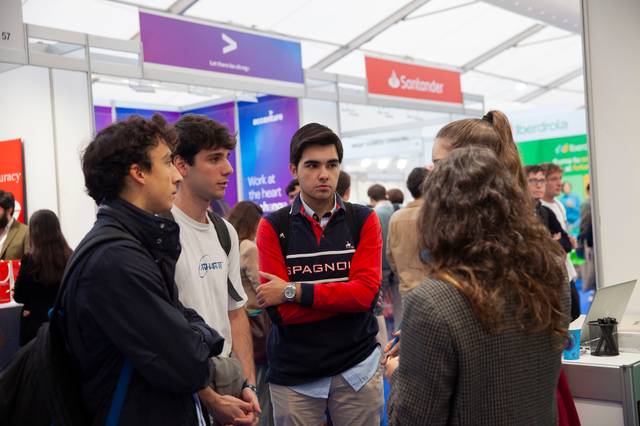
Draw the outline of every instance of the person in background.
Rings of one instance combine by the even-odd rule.
[[[579,223],[581,210],[580,209],[580,198],[576,195],[572,193],[572,187],[570,182],[566,181],[562,184],[562,193],[559,198],[559,200],[565,208],[568,226],[568,233],[576,236],[579,231]]]
[[[367,194],[370,200],[370,204],[378,216],[382,229],[383,248],[382,257],[382,290],[383,300],[391,302],[391,312],[386,308],[384,314],[387,325],[387,336],[391,335],[395,329],[396,325],[400,323],[402,315],[402,303],[398,288],[398,280],[391,269],[387,257],[387,239],[390,219],[395,210],[392,204],[387,198],[387,192],[384,186],[377,184],[368,187]]]
[[[562,247],[566,254],[574,250],[569,236],[558,221],[554,213],[547,207],[541,204],[540,199],[544,196],[545,188],[545,176],[543,168],[538,165],[529,165],[525,167],[525,173],[527,177],[528,187],[528,191],[534,203],[535,213],[543,224],[548,229],[553,240],[557,241]],[[571,282],[571,320],[573,321],[580,316],[580,302],[578,293],[574,282]]]
[[[54,303],[66,264],[72,252],[62,233],[59,221],[55,213],[49,210],[38,210],[31,216],[29,224],[30,251],[22,258],[20,272],[16,281],[14,291],[14,300],[23,305],[20,321],[20,345],[24,346],[37,335],[38,330],[42,324],[48,321],[48,312]]]
[[[407,336],[400,349],[400,355],[387,361],[386,375],[392,387],[388,403],[389,424],[393,426],[434,425],[552,425],[556,424],[556,386],[560,372],[562,347],[567,335],[568,294],[561,260],[564,255],[562,248],[548,237],[548,232],[530,211],[530,201],[510,172],[489,148],[466,147],[453,150],[427,178],[424,197],[428,202],[420,212],[420,245],[430,254],[426,266],[429,279],[407,296],[403,332]]]
[[[273,425],[273,420],[270,395],[268,387],[267,376],[268,363],[266,351],[267,338],[271,327],[271,323],[267,313],[259,307],[256,297],[256,291],[260,281],[258,251],[255,242],[258,225],[263,214],[261,207],[249,201],[240,201],[232,208],[227,218],[237,231],[240,242],[239,248],[240,252],[240,272],[243,286],[248,299],[245,306],[249,319],[253,341],[253,353],[256,370],[256,384],[258,391],[258,398],[262,412],[258,425]]]
[[[289,204],[292,204],[296,197],[300,191],[300,187],[299,183],[297,179],[292,179],[288,184],[286,188],[286,192],[289,200]]]
[[[12,193],[6,191],[0,190],[0,260],[14,260],[21,259],[29,250],[29,241],[28,228],[25,224],[13,219],[15,204],[15,199]]]
[[[580,230],[578,241],[583,248],[585,263],[583,264],[582,279],[582,291],[596,290],[596,284],[595,263],[593,247],[594,247],[593,230],[593,225],[591,209],[590,188],[590,184],[587,184],[586,189],[586,193],[587,197],[581,207]]]
[[[399,210],[404,202],[404,194],[401,189],[396,188],[392,188],[394,189],[389,189],[387,192],[387,199],[391,202],[393,206],[395,211]]]
[[[548,208],[553,212],[564,231],[568,233],[571,243],[572,250],[577,247],[577,240],[569,234],[569,229],[565,207],[556,197],[560,196],[562,189],[562,183],[563,171],[558,165],[551,163],[540,164],[544,172],[546,181],[544,194],[540,201],[542,205]],[[565,259],[565,263],[568,279],[572,287],[575,287],[575,283],[578,275],[574,266],[570,258],[570,254],[566,254]]]
[[[423,184],[429,172],[425,167],[416,167],[410,173],[407,179],[407,186],[409,191],[414,199],[403,208],[392,215],[390,221],[386,248],[388,262],[393,272],[399,279],[399,290],[403,299],[410,290],[423,282],[426,277],[424,265],[420,260],[419,253],[417,227],[421,208],[424,202],[423,195]]]
[[[351,179],[350,175],[346,172],[341,170],[338,180],[336,191],[341,198],[345,201],[349,201],[350,197],[351,189]]]

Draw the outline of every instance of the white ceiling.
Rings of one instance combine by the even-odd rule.
[[[582,68],[582,49],[579,31],[580,13],[578,0],[431,0],[398,22],[392,23],[383,31],[340,60],[326,67],[325,71],[365,78],[364,54],[381,54],[404,60],[461,67],[536,24],[545,24],[543,29],[519,42],[516,46],[504,50],[461,75],[463,91],[485,95],[488,104],[511,105],[515,108],[551,107],[571,109],[584,106],[583,81],[581,74],[558,87],[545,87],[557,79]],[[183,14],[190,17],[285,35],[302,41],[303,67],[309,68],[341,46],[348,43],[410,2],[406,0],[279,0],[275,2],[256,0],[236,0],[224,3],[220,0],[198,0]],[[168,11],[177,0],[23,0],[23,18],[28,23],[123,39],[135,37],[139,32],[138,7]],[[541,89],[543,94],[520,105],[517,99]]]

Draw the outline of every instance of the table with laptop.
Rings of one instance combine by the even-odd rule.
[[[567,377],[580,419],[582,426],[599,426],[636,425],[640,424],[638,413],[640,398],[640,316],[627,312],[627,308],[636,288],[637,279],[619,284],[603,287],[597,290],[588,313],[575,320],[570,327],[570,332],[575,339],[579,335],[579,344],[570,356],[566,350],[563,359],[563,369]]]

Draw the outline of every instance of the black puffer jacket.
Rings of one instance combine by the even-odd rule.
[[[64,313],[62,324],[65,341],[80,374],[82,398],[94,425],[104,425],[116,384],[125,358],[132,362],[134,369],[118,425],[197,425],[193,393],[207,386],[210,375],[209,358],[222,352],[223,339],[209,327],[195,311],[184,308],[179,301],[174,279],[175,265],[180,253],[179,230],[174,222],[149,214],[118,198],[100,207],[95,225],[85,238],[110,229],[127,233],[140,242],[121,240],[108,242],[99,246],[72,271],[63,284],[62,309]]]

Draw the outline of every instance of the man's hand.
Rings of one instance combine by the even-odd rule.
[[[400,360],[399,356],[395,356],[395,357],[388,358],[386,362],[385,369],[384,377],[386,378],[388,382],[391,382],[391,380],[393,373],[397,368],[399,365]]]
[[[401,330],[396,330],[398,331],[393,332],[394,339],[390,340],[386,345],[385,344],[383,357],[380,365],[386,366],[389,359],[393,358],[398,356],[400,348],[400,343],[399,339],[401,334]],[[396,342],[396,336],[398,339]]]
[[[242,400],[251,404],[253,408],[253,416],[254,420],[251,424],[251,426],[254,426],[258,424],[260,413],[261,415],[261,408],[257,396],[255,392],[249,388],[244,388],[240,396]]]
[[[578,245],[577,240],[575,237],[571,236],[569,236],[570,241],[573,249],[576,249]]]
[[[219,423],[226,425],[254,425],[253,409],[251,404],[229,395],[222,395],[218,394],[208,387],[199,391],[198,395],[205,405],[210,414],[214,416]]]
[[[260,275],[264,278],[270,280],[263,284],[259,285],[256,292],[258,304],[262,309],[284,303],[286,301],[284,297],[284,288],[289,284],[277,276],[265,272],[259,271]]]
[[[559,241],[561,238],[561,233],[557,232],[559,233],[552,234],[552,239],[556,241]]]

